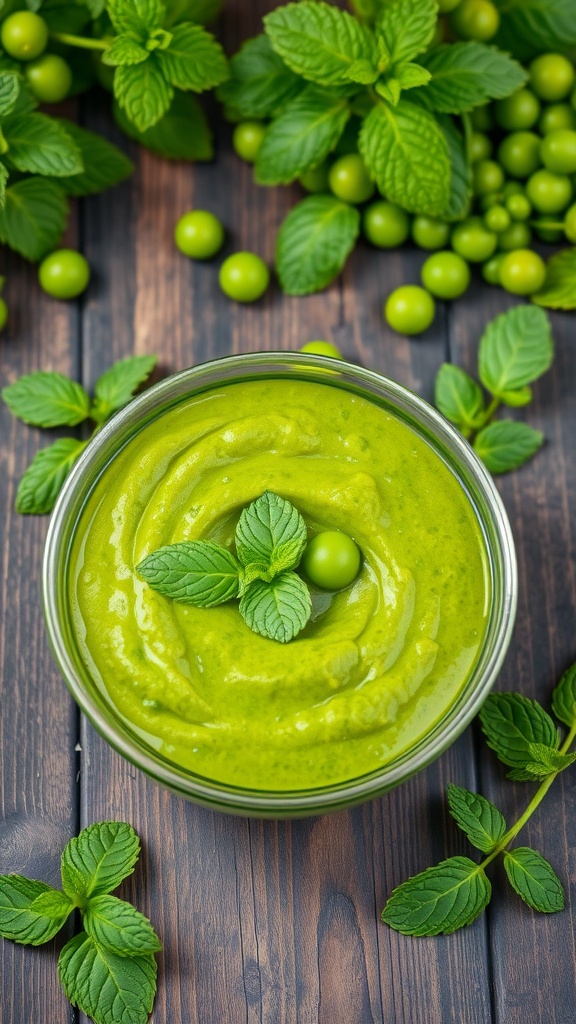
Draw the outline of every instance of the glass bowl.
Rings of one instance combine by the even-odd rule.
[[[112,418],[91,441],[68,477],[53,513],[46,544],[43,571],[44,608],[50,640],[57,661],[73,697],[105,740],[131,763],[174,792],[217,810],[259,817],[301,817],[329,812],[372,798],[400,784],[438,757],[460,734],[476,714],[494,682],[511,637],[517,600],[517,572],[511,528],[492,478],[467,442],[433,407],[407,389],[377,373],[339,360],[297,353],[255,353],[224,358],[196,366],[169,377],[145,392]],[[266,379],[306,380],[345,390],[375,403],[409,425],[437,454],[457,478],[473,508],[483,534],[488,556],[491,594],[485,636],[474,667],[452,706],[414,745],[381,768],[345,782],[314,789],[270,792],[217,783],[178,766],[164,757],[118,713],[82,658],[73,628],[68,591],[72,539],[86,501],[102,473],[124,445],[153,420],[182,401],[226,384]]]

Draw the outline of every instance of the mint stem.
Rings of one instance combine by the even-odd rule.
[[[556,778],[564,768],[552,773],[544,779],[523,813],[511,828],[507,831],[491,853],[482,861],[479,867],[485,867],[507,848],[524,826],[544,798]],[[564,742],[558,751],[563,754],[567,753],[576,736],[576,722],[570,730]]]
[[[105,51],[109,46],[109,42],[104,40],[87,37],[83,37],[67,33],[57,32],[51,32],[50,37],[64,44],[81,48]]]

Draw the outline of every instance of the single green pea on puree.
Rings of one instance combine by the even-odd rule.
[[[489,609],[490,578],[487,552],[476,514],[461,484],[432,448],[403,421],[372,402],[339,388],[311,382],[268,379],[230,384],[185,400],[146,425],[109,463],[85,507],[73,540],[69,586],[76,640],[88,668],[120,714],[145,741],[169,761],[214,781],[263,791],[300,791],[353,779],[379,768],[413,745],[448,711],[468,679],[482,646]],[[364,554],[360,572],[353,585],[337,593],[313,592],[313,616],[304,630],[287,645],[259,636],[244,624],[235,601],[208,610],[177,603],[150,589],[134,569],[149,552],[179,541],[205,539],[230,547],[241,510],[267,489],[289,499],[303,514],[311,534],[336,528],[352,536]]]

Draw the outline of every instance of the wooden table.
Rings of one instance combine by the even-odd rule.
[[[438,762],[393,793],[360,807],[328,817],[292,822],[260,822],[208,812],[158,787],[114,753],[77,712],[49,651],[40,603],[39,576],[47,520],[14,513],[15,488],[23,470],[47,436],[16,421],[0,408],[2,547],[0,595],[1,757],[0,872],[16,871],[59,885],[59,855],[67,840],[90,822],[112,817],[133,823],[145,849],[135,875],[119,892],[149,914],[164,942],[153,1024],[570,1024],[576,1020],[575,918],[576,886],[574,773],[561,776],[521,837],[551,860],[568,889],[567,910],[554,916],[535,915],[508,891],[501,869],[493,871],[494,899],[488,911],[472,926],[450,937],[411,940],[379,924],[379,913],[390,890],[409,875],[451,854],[472,851],[447,814],[443,793],[448,780],[482,791],[513,820],[526,803],[532,787],[509,783],[472,726]],[[380,371],[430,399],[435,371],[446,358],[474,371],[478,338],[487,320],[514,302],[498,290],[476,282],[463,300],[440,308],[434,326],[422,340],[408,340],[389,331],[381,318],[382,300],[398,284],[417,280],[423,254],[408,249],[388,255],[360,244],[339,281],[322,294],[305,298],[284,298],[276,285],[254,307],[231,304],[219,293],[216,265],[193,263],[176,252],[171,237],[177,217],[192,207],[213,209],[229,229],[226,252],[248,248],[273,261],[275,231],[285,213],[300,196],[299,188],[260,189],[232,152],[229,127],[220,123],[217,163],[205,166],[172,165],[122,141],[137,162],[131,182],[77,205],[66,240],[87,255],[95,277],[83,300],[61,304],[41,294],[34,269],[10,254],[5,257],[12,327],[0,341],[1,384],[33,370],[59,369],[89,386],[112,361],[131,353],[159,353],[162,375],[216,356],[255,350],[295,349],[311,338],[331,338],[348,358]],[[520,595],[516,632],[497,686],[547,700],[554,681],[576,655],[576,400],[575,317],[553,316],[557,353],[554,368],[538,385],[526,417],[548,437],[547,448],[523,469],[498,481],[518,547]],[[6,1024],[62,1024],[86,1019],[71,1009],[57,982],[56,955],[66,936],[35,950],[1,942],[0,1019]],[[257,31],[259,15],[273,4],[229,3],[222,28],[227,50]],[[91,99],[82,108],[82,123],[120,140],[105,108]]]

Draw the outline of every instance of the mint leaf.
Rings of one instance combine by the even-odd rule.
[[[528,59],[544,52],[555,51],[565,52],[576,45],[576,29],[573,0],[508,0],[507,4],[499,5],[501,21],[497,39],[499,45],[522,59]]]
[[[282,288],[288,295],[302,295],[321,290],[329,284],[341,271],[349,254],[353,248],[360,229],[360,215],[356,209],[333,197],[325,195],[313,195],[303,200],[292,209],[282,224],[277,237],[276,266]]]
[[[571,728],[576,724],[576,662],[564,672],[553,692],[552,697],[552,709],[554,714],[558,719]]]
[[[157,362],[156,356],[132,356],[117,362],[97,380],[94,389],[94,401],[89,415],[98,423],[103,423],[112,413],[126,405],[130,400],[139,386],[147,379]]]
[[[104,64],[111,66],[132,65],[141,63],[149,58],[150,52],[139,42],[132,36],[127,33],[115,37],[102,55],[102,60]]]
[[[375,87],[376,92],[395,108],[398,104],[400,99],[401,90],[400,82],[394,77],[388,77],[390,78],[380,80]]]
[[[530,384],[548,370],[551,365],[554,353],[549,320],[544,311],[525,305],[518,305],[497,317],[489,323],[480,341],[478,357],[480,379],[483,385],[495,396]]]
[[[145,557],[135,569],[154,590],[172,599],[199,607],[210,608],[228,601],[238,596],[239,588],[240,567],[232,552],[208,541],[191,541],[165,546]]]
[[[233,109],[240,118],[266,118],[279,113],[286,103],[293,99],[302,91],[304,84],[284,63],[272,48],[269,38],[265,35],[259,35],[243,44],[239,52],[230,59],[230,79],[218,88],[218,98]]]
[[[62,486],[72,467],[88,443],[71,438],[62,438],[47,448],[41,450],[37,453],[21,479],[16,496],[16,509],[19,513],[43,515],[52,510]]]
[[[38,261],[57,245],[66,225],[67,215],[67,205],[64,193],[56,183],[39,177],[29,177],[17,182],[6,189],[5,203],[4,208],[0,210],[0,240],[31,261]]]
[[[2,126],[9,148],[5,158],[13,167],[24,172],[30,172],[53,177],[80,173],[84,170],[80,152],[72,139],[58,121],[39,112],[16,116],[12,116],[5,120]]]
[[[433,38],[437,23],[438,7],[436,0],[389,0],[379,11],[376,22],[376,28],[384,44],[392,62],[410,61],[425,49]]]
[[[176,160],[210,160],[213,156],[212,136],[203,110],[197,101],[193,96],[176,91],[168,111],[154,126],[143,131],[138,130],[116,102],[112,111],[119,127],[131,138],[164,158]]]
[[[508,406],[513,408],[525,406],[531,402],[533,397],[533,391],[529,386],[525,386],[522,388],[502,392],[499,397],[502,402]]]
[[[149,920],[129,903],[110,895],[93,897],[89,902],[87,911],[83,916],[83,922],[86,933],[102,948],[122,956],[138,956],[162,950],[162,945]]]
[[[469,212],[472,196],[472,174],[466,151],[466,145],[463,135],[456,127],[452,118],[445,115],[438,114],[435,119],[444,136],[448,149],[450,165],[450,194],[444,215],[445,220],[459,220]]]
[[[5,166],[5,165],[0,162],[0,209],[4,207],[5,203],[6,195],[6,187],[9,176],[8,171]]]
[[[393,891],[382,913],[382,920],[394,929],[406,935],[427,936],[449,934],[474,921],[489,903],[491,895],[491,885],[481,866],[477,865],[468,858],[459,856],[450,858],[406,881]]]
[[[576,309],[576,247],[555,253],[547,262],[547,272],[545,282],[540,291],[531,296],[532,301],[540,306],[556,309],[562,309],[567,310]]]
[[[529,747],[529,752],[533,760],[526,765],[527,770],[538,774],[545,775],[564,770],[576,761],[576,753],[568,754],[564,754],[560,752],[555,748],[541,743],[532,743]]]
[[[153,954],[131,957],[120,956],[96,944],[93,938],[82,932],[66,944],[60,954],[58,964],[59,977],[68,1000],[98,1024],[145,1024],[152,1009],[156,987],[157,965]]]
[[[406,62],[395,67],[395,76],[399,83],[402,90],[420,87],[427,84],[430,80],[431,76],[429,71],[418,63]]]
[[[137,834],[128,823],[116,821],[105,821],[93,824],[85,828],[66,845],[62,857],[62,878],[64,890],[74,897],[79,896],[83,898],[98,896],[109,892],[118,886],[122,880],[132,873],[140,852],[140,843]]]
[[[0,934],[3,938],[24,944],[36,946],[50,941],[63,925],[73,907],[70,901],[64,895],[43,882],[28,879],[22,876],[16,874],[0,876]]]
[[[260,184],[286,184],[292,181],[304,171],[322,162],[335,146],[343,131],[350,113],[347,101],[315,86],[309,86],[303,93],[289,104],[267,129],[255,166],[255,179]]]
[[[140,36],[147,41],[150,31],[158,27],[165,8],[161,9],[159,0],[107,0],[106,8],[116,32],[120,34],[124,32],[133,33]]]
[[[427,88],[418,97],[429,110],[455,114],[467,112],[491,99],[504,98],[519,89],[528,79],[527,72],[507,54],[492,46],[487,46],[478,42],[457,42],[438,46],[422,56],[420,62],[432,76]]]
[[[305,583],[292,570],[279,573],[270,583],[257,579],[250,583],[240,600],[239,610],[249,628],[264,637],[283,643],[291,641],[308,622],[311,612],[311,600],[309,591]]]
[[[374,67],[374,63],[364,58],[352,62],[346,72],[346,78],[353,82],[360,84],[367,85],[373,84],[378,78],[380,74],[379,69]]]
[[[133,164],[121,150],[104,138],[71,122],[61,121],[60,123],[65,126],[67,134],[71,137],[79,150],[84,167],[84,171],[68,177],[59,177],[59,183],[69,196],[83,196],[97,193],[118,184],[130,176],[133,170]]]
[[[473,447],[490,472],[496,474],[508,472],[519,467],[529,460],[542,446],[545,437],[541,432],[524,423],[508,420],[497,420],[482,429],[476,436],[473,443]]]
[[[472,429],[484,410],[484,399],[482,391],[476,381],[460,368],[451,364],[445,363],[440,368],[435,379],[435,393],[434,400],[437,407],[446,418],[461,429]]]
[[[157,53],[151,53],[150,58],[141,64],[117,67],[114,77],[114,94],[119,104],[125,111],[128,117],[140,131],[144,131],[157,123],[169,108],[173,97],[173,88],[164,76]]]
[[[501,762],[514,768],[524,769],[534,759],[530,751],[530,744],[538,743],[553,747],[558,747],[558,731],[552,719],[537,702],[516,693],[500,693],[489,695],[480,712],[480,720],[488,745],[496,754]]]
[[[448,145],[440,126],[429,112],[402,98],[394,111],[379,103],[364,120],[359,138],[359,148],[367,166],[379,189],[389,200],[397,203],[411,212],[441,217],[445,214],[451,195],[451,172]]]
[[[90,402],[89,396],[81,385],[58,372],[40,371],[20,377],[15,383],[4,388],[1,395],[12,414],[30,425],[47,428],[65,425],[74,426],[85,420],[89,416]]]
[[[564,906],[564,893],[562,884],[551,866],[538,852],[527,847],[519,847],[504,853],[504,866],[510,883],[519,896],[532,908],[540,912],[551,913],[562,910]]]
[[[159,58],[163,72],[172,84],[179,89],[201,92],[220,84],[228,77],[228,67],[224,52],[213,36],[200,26],[185,22],[175,27],[172,40],[166,49],[159,51]]]
[[[238,558],[244,567],[253,562],[260,562],[269,567],[273,574],[298,566],[307,542],[307,529],[304,519],[298,511],[290,502],[274,493],[267,491],[242,511],[236,528],[235,541]]]
[[[485,853],[490,853],[506,832],[506,821],[497,807],[484,797],[450,783],[447,788],[447,799],[452,816],[473,845]]]
[[[16,102],[20,90],[19,75],[15,72],[4,72],[0,73],[0,114],[3,115],[9,114]]]
[[[327,3],[302,0],[279,8],[264,17],[265,29],[275,51],[292,70],[303,77],[320,85],[329,86],[349,82],[347,71],[357,60],[364,59],[372,62],[374,55],[374,44],[373,37],[369,30],[357,22],[348,12],[339,10]]]

